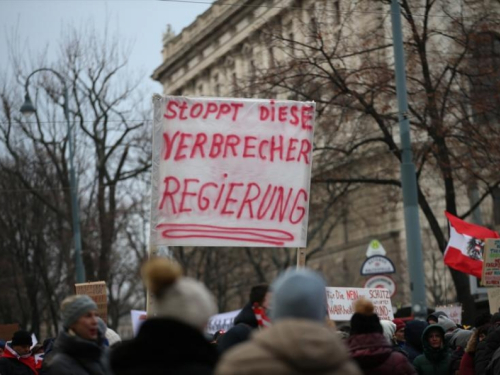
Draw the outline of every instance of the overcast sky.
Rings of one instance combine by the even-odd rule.
[[[29,48],[35,55],[42,51],[48,45],[50,54],[54,53],[58,38],[64,25],[72,24],[78,27],[85,23],[93,21],[98,30],[104,30],[107,21],[111,31],[118,31],[124,39],[134,42],[130,63],[132,68],[142,69],[146,73],[145,84],[156,92],[161,93],[161,86],[156,83],[149,83],[149,77],[155,68],[161,64],[162,35],[166,28],[167,24],[171,24],[176,34],[194,21],[198,15],[202,14],[214,0],[197,0],[204,3],[176,1],[142,0],[42,0],[0,0],[0,71],[4,72],[8,63],[7,44],[7,37],[16,30],[20,39],[23,43],[22,48]]]

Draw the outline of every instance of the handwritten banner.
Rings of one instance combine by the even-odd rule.
[[[483,257],[483,264],[481,284],[488,287],[492,286],[496,287],[500,287],[500,239],[485,239],[485,243]]]
[[[291,101],[178,97],[154,98],[153,156],[151,217],[154,230],[151,240],[153,245],[192,246],[259,246],[306,247],[315,103]]]
[[[349,321],[354,313],[354,303],[359,299],[363,297],[372,302],[375,308],[375,312],[380,319],[389,320],[393,320],[394,316],[389,291],[385,289],[375,288],[349,288],[327,287],[326,290],[328,310],[330,319],[336,321]]]

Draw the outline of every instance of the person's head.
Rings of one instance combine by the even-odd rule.
[[[480,342],[484,340],[488,334],[488,333],[492,326],[491,324],[485,324],[478,328],[478,333],[477,338],[479,343]]]
[[[371,301],[364,298],[361,298],[355,302],[354,307],[354,314],[352,315],[350,323],[351,327],[351,336],[359,334],[376,333],[383,333],[383,329],[381,325],[378,317],[375,312],[374,306]]]
[[[288,318],[292,318],[305,319],[319,322],[324,324],[327,310],[325,290],[326,284],[323,278],[316,272],[306,269],[291,269],[279,276],[273,283],[271,287],[271,315],[270,317],[273,322]]]
[[[31,334],[26,331],[20,330],[15,332],[12,338],[10,346],[17,354],[21,356],[29,354],[31,352],[32,340]]]
[[[428,344],[428,346],[432,349],[439,349],[443,347],[444,345],[444,332],[443,328],[439,325],[431,325],[425,330],[424,334],[423,341]]]
[[[457,325],[450,319],[444,316],[439,316],[437,324],[443,327],[445,333],[450,332],[452,332],[457,329]]]
[[[401,319],[394,319],[393,322],[396,326],[396,330],[394,335],[394,339],[398,342],[405,342],[405,338],[404,336],[406,323]]]
[[[97,305],[88,295],[74,295],[68,297],[61,302],[61,311],[64,330],[70,330],[83,339],[88,340],[97,340],[99,336],[98,329],[98,324]]]
[[[145,264],[142,270],[144,280],[149,289],[154,294],[156,305],[156,316],[176,320],[193,327],[203,332],[210,317],[218,312],[214,297],[210,291],[200,282],[196,280],[182,275],[183,271],[179,264],[174,261],[164,258],[157,257],[150,260]]]
[[[427,323],[430,325],[434,324],[438,324],[438,319],[441,315],[442,316],[448,317],[447,314],[442,311],[436,311],[433,313],[428,315],[427,319]]]
[[[392,321],[386,320],[380,320],[380,324],[382,325],[383,331],[384,336],[388,342],[388,343],[393,344],[394,342],[394,337],[396,330],[396,326]]]
[[[474,320],[474,327],[478,328],[486,324],[492,323],[491,322],[492,316],[493,315],[488,312],[484,312],[476,317]]]
[[[500,326],[500,313],[495,313],[491,318],[491,324],[496,328]]]
[[[269,307],[270,296],[269,289],[269,285],[267,284],[260,284],[252,287],[250,293],[249,297],[249,301],[252,306],[256,304],[263,307],[264,309],[268,309]]]

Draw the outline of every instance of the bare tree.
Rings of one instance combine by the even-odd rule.
[[[390,33],[389,0],[343,2],[340,8],[328,2],[318,2],[310,9],[300,9],[306,2],[298,1],[292,22],[294,33],[289,33],[280,19],[270,23],[265,36],[274,54],[280,56],[273,63],[258,69],[254,90],[317,102],[318,122],[313,182],[319,184],[380,185],[399,189],[399,165],[401,161],[392,56],[392,41]],[[499,186],[500,176],[493,166],[498,163],[500,155],[494,145],[498,136],[498,95],[499,59],[495,48],[500,41],[494,32],[498,27],[499,14],[482,0],[469,4],[446,0],[413,2],[401,0],[405,31],[409,101],[414,153],[417,169],[419,205],[439,251],[444,252],[447,243],[443,214],[444,209],[463,218],[467,217],[474,208],[462,203],[461,197],[466,196],[467,187],[473,180],[480,192],[479,205]],[[467,275],[451,270],[458,300],[465,307],[466,320],[475,315],[475,305],[469,291]]]
[[[31,80],[29,91],[38,109],[34,118],[26,120],[20,116],[18,109],[22,99],[22,89],[27,75],[39,67],[49,67],[63,75],[70,92],[70,119],[76,146],[76,167],[78,175],[81,216],[83,258],[86,270],[86,276],[89,281],[105,280],[109,289],[109,325],[115,329],[121,316],[126,313],[134,296],[143,292],[137,288],[138,253],[127,248],[127,234],[132,225],[128,221],[144,200],[148,186],[142,175],[150,169],[149,123],[145,112],[141,109],[145,102],[139,90],[140,76],[127,71],[128,50],[119,39],[106,33],[101,38],[95,29],[68,27],[59,45],[60,54],[54,64],[42,59],[26,59],[15,51],[11,51],[17,85],[13,82],[3,82],[1,94],[3,105],[0,115],[0,141],[5,147],[5,156],[0,162],[0,169],[18,181],[18,185],[38,200],[54,219],[56,235],[65,240],[57,244],[47,242],[46,247],[56,246],[64,262],[60,278],[66,284],[65,293],[74,289],[74,266],[71,253],[72,241],[71,202],[67,155],[68,140],[62,108],[63,102],[61,83],[49,73],[39,73]],[[45,188],[39,189],[30,178],[22,164],[25,157],[30,164],[43,165],[52,172],[43,183]],[[48,263],[42,273],[48,274],[55,263]],[[132,220],[133,225],[143,225],[136,220]]]

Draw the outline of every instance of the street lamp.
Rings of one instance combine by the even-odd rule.
[[[63,76],[55,70],[48,68],[41,68],[34,71],[27,77],[25,85],[25,100],[19,111],[24,115],[30,115],[35,113],[36,109],[30,98],[28,89],[30,78],[36,73],[43,71],[47,71],[55,74],[63,85],[64,107],[64,114],[67,125],[67,135],[69,143],[70,181],[70,187],[72,211],[72,217],[75,252],[76,276],[76,282],[81,283],[85,282],[85,271],[82,259],[79,208],[77,197],[77,193],[76,178],[74,166],[74,149],[72,133],[72,129],[70,125],[68,101],[68,90]]]

